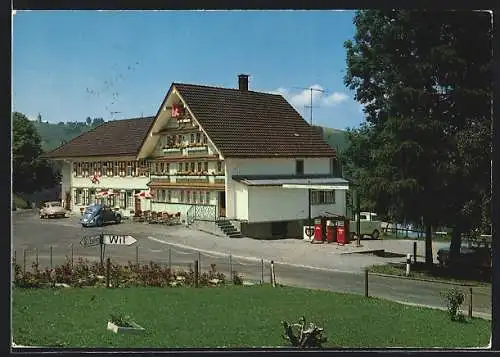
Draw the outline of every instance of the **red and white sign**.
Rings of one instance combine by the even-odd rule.
[[[99,176],[97,174],[93,174],[95,175],[91,176],[91,182],[94,184],[98,184],[100,183]]]
[[[136,194],[135,193],[135,197],[143,198],[148,199],[152,199],[154,196],[152,192],[150,191],[142,191]]]

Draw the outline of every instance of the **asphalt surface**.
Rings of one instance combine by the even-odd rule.
[[[83,237],[103,233],[132,235],[138,242],[130,246],[106,246],[105,257],[110,257],[113,262],[125,263],[130,262],[146,264],[152,261],[177,269],[187,269],[195,260],[199,260],[203,271],[209,270],[211,264],[215,264],[217,270],[229,276],[233,271],[242,274],[245,280],[256,282],[270,282],[270,256],[260,255],[243,247],[256,246],[262,243],[249,241],[239,243],[229,242],[233,245],[232,252],[237,251],[235,247],[240,246],[239,254],[231,254],[218,248],[222,243],[229,244],[223,238],[207,235],[202,235],[181,226],[151,225],[126,221],[118,225],[111,225],[100,228],[82,228],[78,223],[78,218],[40,220],[36,212],[28,210],[12,213],[13,253],[18,263],[30,269],[32,263],[38,260],[40,266],[49,267],[63,262],[67,259],[83,258],[99,262],[100,252],[98,246],[82,247],[80,241]],[[365,279],[362,269],[337,269],[331,264],[318,264],[313,268],[308,268],[314,260],[320,261],[320,248],[310,249],[307,254],[289,252],[292,243],[278,242],[271,243],[275,249],[281,246],[280,257],[274,265],[276,278],[278,284],[348,293],[365,294]],[[453,288],[448,284],[386,277],[370,274],[368,280],[368,291],[370,296],[438,308],[445,308],[445,303],[440,294],[443,290]],[[491,286],[478,286],[473,288],[473,311],[476,316],[490,318],[491,314]],[[362,264],[368,265],[373,264],[369,257],[364,257],[336,254],[339,268]],[[464,291],[468,295],[468,287],[458,287]],[[248,252],[245,259],[241,258],[243,251]],[[468,310],[468,297],[463,310]],[[207,247],[216,247],[212,249],[203,249]],[[286,254],[290,255],[288,260]]]

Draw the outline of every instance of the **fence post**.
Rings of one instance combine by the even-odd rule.
[[[35,260],[37,268],[38,268],[39,262],[38,248],[35,248]]]
[[[199,269],[199,273],[201,270],[201,253],[202,252],[198,251],[198,259]]]
[[[197,260],[195,260],[194,265],[194,270],[195,268],[194,274],[195,272],[195,277],[194,282],[195,288],[198,288],[199,286],[199,261]]]
[[[229,277],[231,280],[232,282],[233,276],[232,260],[232,256],[230,253],[229,258],[229,263],[230,273],[230,277]]]
[[[276,287],[275,275],[274,268],[274,262],[275,261],[271,260],[271,282],[273,287]]]
[[[365,268],[365,275],[364,273],[365,281],[365,290],[364,294],[366,298],[367,297],[369,296],[368,289],[368,270],[369,269]]]
[[[110,270],[111,266],[110,259],[108,256],[106,263],[106,288],[109,288],[110,286]]]
[[[416,264],[417,260],[417,243],[415,240],[413,243],[413,250],[414,264]]]
[[[265,283],[264,282],[264,262],[262,258],[261,260],[261,284]]]
[[[169,270],[173,269],[172,268],[171,253],[171,248],[169,248],[168,253],[168,260]]]
[[[14,266],[17,264],[17,252],[18,251],[14,250],[13,262]]]
[[[140,246],[136,245],[136,265],[138,268],[139,264],[139,247]]]
[[[71,264],[72,268],[74,264],[74,246],[72,242],[71,244]]]
[[[50,245],[50,266],[52,270],[53,268],[53,247],[54,246]]]
[[[23,248],[23,273],[26,273],[26,248]]]
[[[473,311],[472,306],[472,287],[469,287],[469,300],[468,317],[471,318],[472,318],[472,313],[473,315],[472,309]]]

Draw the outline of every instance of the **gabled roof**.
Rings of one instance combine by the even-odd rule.
[[[335,152],[324,140],[317,130],[310,126],[290,104],[281,95],[206,86],[177,83],[171,84],[178,92],[201,126],[224,157],[335,157]]]
[[[83,133],[66,143],[50,152],[44,154],[42,157],[47,158],[62,158],[77,157],[100,156],[136,155],[141,147],[149,129],[153,123],[154,117],[147,117],[145,118],[137,118],[109,121],[104,123],[89,131]]]

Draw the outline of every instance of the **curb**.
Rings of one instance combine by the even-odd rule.
[[[447,311],[447,309],[443,307],[429,305],[421,304],[406,302],[398,300],[391,300],[394,302],[405,305],[409,306],[420,307],[431,309],[439,310],[443,311]],[[473,311],[473,318],[480,318],[482,319],[491,321],[493,319],[492,318],[491,314],[481,312]]]
[[[423,282],[439,283],[451,285],[461,286],[468,287],[488,287],[488,285],[472,284],[458,283],[446,281],[428,279],[412,277],[408,277],[399,275],[385,274],[373,272],[369,271],[369,274],[384,277],[393,278],[397,278],[406,280],[425,281]]]

